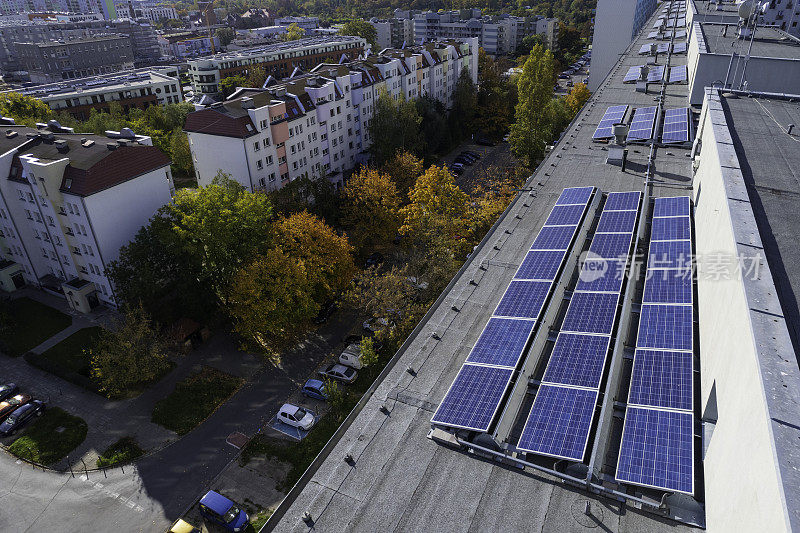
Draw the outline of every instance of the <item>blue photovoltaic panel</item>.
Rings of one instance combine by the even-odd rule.
[[[571,188],[565,188],[556,202],[557,207],[558,206],[579,204],[585,206],[588,202],[591,196],[594,191],[594,187],[573,187]],[[620,106],[624,108],[628,106]]]
[[[643,299],[643,303],[657,303],[692,304],[692,287],[691,270],[687,269],[681,269],[679,270],[648,270],[645,285]]]
[[[690,221],[688,216],[681,216],[677,217],[673,217],[653,218],[651,236],[651,241],[668,240],[688,240],[690,237]]]
[[[544,226],[540,231],[531,248],[534,250],[567,250],[570,246],[573,236],[576,230],[576,226]]]
[[[530,414],[522,433],[518,446],[522,450],[571,460],[582,461],[584,456],[599,391],[552,386],[542,384],[539,389]]]
[[[644,55],[649,54],[651,47],[650,43],[645,43],[647,44],[644,44],[640,47],[639,54]]]
[[[579,224],[585,209],[585,203],[577,205],[556,205],[552,210],[545,223],[545,225],[577,225]]]
[[[646,304],[641,306],[641,310],[637,342],[637,347],[693,351],[693,307],[688,305],[668,305]]]
[[[687,51],[687,44],[684,42],[676,42],[673,46],[673,54],[677,54],[684,53]]]
[[[635,112],[627,137],[627,141],[644,140],[648,140],[652,138],[655,121],[658,108],[654,106],[652,107],[638,108]]]
[[[577,291],[615,292],[620,290],[625,272],[626,262],[617,260],[587,259],[582,265],[578,283],[576,287]]]
[[[550,290],[552,281],[512,281],[503,296],[494,313],[495,316],[517,317],[534,319],[538,318],[545,300]]]
[[[667,143],[680,143],[689,141],[689,109],[687,108],[665,110],[662,137],[662,142]]]
[[[602,214],[595,233],[632,233],[638,215],[637,211],[606,211],[604,210]]]
[[[624,77],[623,83],[627,83],[637,81],[639,77],[641,66],[631,66]]]
[[[515,367],[522,353],[536,322],[525,320],[517,320],[494,317],[490,319],[467,359],[467,363],[485,364],[510,367]]]
[[[663,351],[637,349],[635,353],[628,404],[676,409],[693,411],[693,354],[689,352]]]
[[[688,81],[687,69],[686,65],[681,65],[677,66],[670,67],[669,83],[679,83]]]
[[[616,477],[619,480],[652,487],[691,494],[693,493],[693,418],[692,413],[669,411],[632,407],[627,407]]]
[[[670,48],[670,43],[659,43],[657,46],[657,53],[661,54],[666,53],[668,53]]]
[[[627,112],[628,106],[626,105],[621,105],[619,106],[612,106],[607,109],[596,130],[593,136],[593,139],[604,139],[613,137],[613,125],[622,122]]]
[[[659,31],[653,31],[648,34],[648,38],[652,39],[656,39],[659,38]]]
[[[565,255],[565,251],[529,251],[518,270],[515,276],[516,279],[530,279],[553,280],[556,275]]]
[[[651,242],[647,262],[647,269],[678,269],[687,270],[691,268],[692,259],[691,254],[691,243],[687,240],[685,241],[661,241]]]
[[[665,68],[663,65],[656,65],[651,67],[648,73],[648,82],[659,82],[664,78]],[[652,108],[653,110],[658,109],[656,108]],[[649,107],[644,109],[650,109]],[[652,113],[655,114],[655,112]],[[635,115],[634,118],[635,121]]]
[[[681,39],[685,39],[688,33],[684,30],[679,30],[675,32],[674,39],[677,40]]]
[[[606,259],[613,259],[626,258],[629,253],[632,236],[629,234],[595,234],[590,246],[589,251],[599,257]]]
[[[690,199],[686,196],[682,196],[678,197],[669,197],[655,198],[654,205],[653,217],[689,216],[690,212]]]
[[[610,341],[610,336],[585,335],[565,333],[561,333],[558,337],[544,375],[541,381],[549,383],[571,385],[592,388],[599,388]]]
[[[432,419],[432,423],[481,431],[487,431],[498,408],[512,376],[514,369],[506,368],[499,368],[464,364]]]
[[[614,192],[608,194],[603,210],[603,212],[617,210],[638,210],[641,193],[637,192]]]
[[[562,331],[608,334],[612,332],[614,319],[617,311],[618,293],[606,293],[574,292],[571,299],[562,327]]]

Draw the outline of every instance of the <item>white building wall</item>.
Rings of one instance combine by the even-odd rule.
[[[228,137],[192,132],[187,132],[197,180],[199,186],[206,186],[210,184],[218,171],[222,170],[242,185],[251,190],[253,185],[245,152],[245,144],[249,139]]]

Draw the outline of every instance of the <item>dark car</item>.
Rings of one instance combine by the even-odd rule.
[[[459,156],[454,159],[455,164],[456,163],[460,163],[464,165],[470,166],[474,163],[471,159],[464,156]]]
[[[365,268],[376,267],[383,263],[384,259],[383,255],[378,252],[374,252],[366,259],[365,264]]]
[[[357,372],[352,368],[336,363],[328,364],[318,372],[322,376],[346,383],[352,383],[357,377]]]
[[[203,517],[221,526],[229,531],[236,532],[242,531],[247,527],[249,520],[247,513],[231,500],[214,491],[208,491],[200,501],[199,506],[200,512]]]
[[[19,391],[18,386],[14,383],[8,383],[0,385],[0,402],[11,396],[16,395]]]
[[[315,320],[315,324],[320,324],[325,323],[330,316],[336,311],[337,307],[336,303],[330,299],[322,305],[318,314]]]
[[[479,159],[473,155],[467,152],[462,152],[459,156],[467,159],[474,163],[475,162]]]
[[[307,397],[324,401],[328,401],[328,397],[323,380],[309,379],[302,388],[302,394]]]
[[[1,421],[19,407],[27,403],[32,399],[30,395],[24,394],[19,394],[5,399],[4,401],[0,402],[0,421]]]
[[[10,414],[6,418],[0,426],[0,436],[10,436],[27,424],[32,418],[40,416],[44,413],[45,407],[44,401],[34,400],[19,407]]]
[[[466,150],[464,153],[468,154],[472,156],[477,159],[481,159],[481,155],[478,153],[472,150]]]

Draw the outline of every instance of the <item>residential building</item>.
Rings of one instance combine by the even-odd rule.
[[[220,48],[220,43],[219,38],[215,35],[210,38],[207,32],[193,31],[180,31],[178,32],[163,33],[158,36],[161,55],[167,57],[171,57],[184,59],[207,55]]]
[[[179,19],[175,8],[170,5],[161,4],[148,0],[115,0],[115,10],[118,18],[143,19],[153,22],[169,19]]]
[[[174,190],[168,157],[152,145],[150,137],[135,135],[132,131],[108,132],[109,137],[76,133],[53,122],[36,129],[11,125],[4,119],[0,170],[5,177],[0,182],[0,228],[3,238],[0,254],[3,267],[0,277],[11,278],[64,295],[73,309],[86,313],[100,303],[116,306],[114,290],[107,273],[109,263],[118,258],[120,247],[130,242],[160,207],[170,201]]]
[[[594,93],[619,59],[620,55],[626,50],[642,29],[645,23],[655,11],[657,4],[656,0],[598,0],[597,4],[592,45],[592,57],[590,73],[588,80],[588,89]]]
[[[46,83],[107,73],[134,68],[133,53],[129,37],[122,35],[104,35],[66,41],[39,43],[15,43],[24,69],[34,83]]]
[[[97,13],[107,20],[114,18],[114,4],[113,0],[0,0],[0,15],[12,15],[25,12],[33,13],[84,14]]]
[[[301,28],[309,32],[319,27],[319,18],[311,16],[286,16],[288,17],[276,18],[273,25],[284,26],[289,26],[292,24],[296,24]]]
[[[800,4],[794,0],[772,0],[767,2],[756,2],[757,6],[756,19],[758,26],[772,26],[784,31],[796,37],[800,37]],[[739,20],[738,10],[740,2],[733,0],[718,0],[711,2],[699,0],[689,0],[687,4],[686,17],[687,26],[692,27],[693,22],[707,22],[731,24],[737,24]]]
[[[28,87],[15,91],[27,96],[34,97],[44,102],[55,111],[64,111],[79,120],[85,120],[90,116],[91,110],[108,111],[112,102],[118,102],[125,112],[133,108],[144,109],[152,105],[163,105],[182,102],[183,98],[181,93],[177,67],[167,66],[127,71],[49,84]]]
[[[396,99],[428,95],[439,100],[447,107],[452,106],[455,83],[464,68],[476,84],[478,41],[474,39],[467,42],[435,42],[400,50],[388,49],[381,54],[343,63],[322,63],[307,73],[269,84],[267,88],[242,88],[225,101],[205,106],[196,106],[198,110],[188,115],[185,126],[188,136],[198,182],[201,186],[210,183],[221,169],[249,190],[274,190],[300,177],[318,178],[325,177],[340,187],[345,173],[369,158],[368,149],[372,142],[369,133],[369,125],[378,96],[384,91]]]
[[[278,43],[237,51],[222,53],[189,62],[189,73],[191,77],[193,90],[197,94],[216,95],[219,91],[219,83],[222,78],[247,73],[249,69],[256,65],[262,65],[269,75],[279,79],[289,76],[297,69],[308,70],[320,63],[328,61],[338,62],[345,58],[353,59],[361,55],[365,50],[366,42],[363,38],[346,36],[304,38],[295,41]]]
[[[378,52],[386,48],[400,48],[410,45],[414,43],[414,29],[413,20],[409,18],[402,18],[383,19],[373,18],[368,21],[376,30],[376,37]]]

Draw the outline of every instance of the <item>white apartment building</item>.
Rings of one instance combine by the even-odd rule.
[[[186,127],[198,182],[201,186],[209,184],[221,170],[250,190],[274,190],[299,177],[326,177],[340,187],[344,172],[369,159],[368,149],[372,142],[368,129],[377,98],[384,90],[395,99],[403,97],[409,99],[427,95],[439,100],[447,107],[452,106],[454,87],[463,68],[467,70],[473,82],[477,83],[478,40],[474,39],[466,42],[439,42],[398,50],[390,48],[379,55],[341,64],[321,63],[309,73],[272,84],[267,89],[241,88],[225,101],[202,107],[187,117]]]
[[[54,122],[35,129],[12,125],[8,119],[3,119],[5,132],[0,141],[0,171],[8,178],[0,180],[0,286],[13,289],[24,283],[63,293],[73,309],[86,313],[100,303],[116,306],[114,290],[106,274],[109,263],[118,258],[120,247],[130,242],[160,207],[169,202],[174,191],[169,158],[152,145],[151,137],[136,135],[132,131],[107,132],[107,136],[76,134]]]
[[[373,18],[368,21],[376,30],[376,40],[378,51],[388,48],[400,48],[414,43],[414,27],[413,20],[406,18],[402,19],[398,18],[386,19]]]
[[[301,28],[308,32],[317,28],[319,28],[319,18],[311,16],[286,16],[288,17],[276,18],[273,24],[280,26],[289,26],[292,24],[296,24]]]
[[[170,5],[157,3],[153,1],[145,0],[116,0],[114,3],[116,13],[118,18],[145,19],[154,22],[169,19],[178,19],[179,17],[174,7]]]

